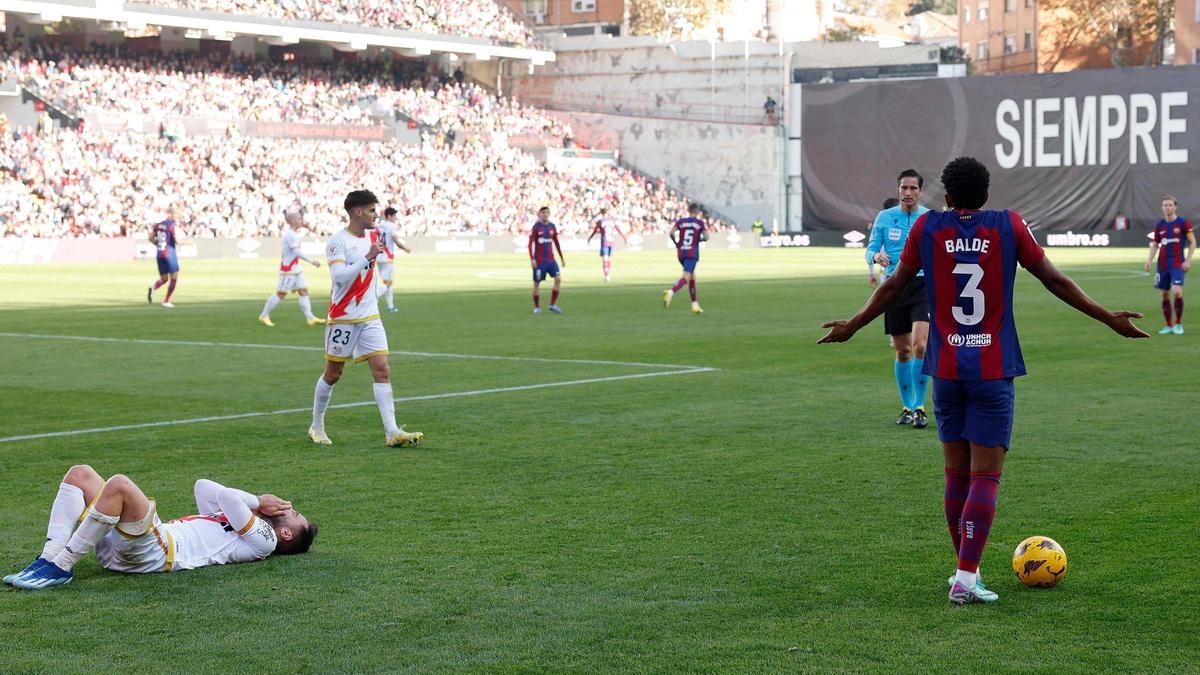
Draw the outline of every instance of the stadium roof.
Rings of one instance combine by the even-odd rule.
[[[236,15],[216,12],[169,8],[115,0],[0,0],[0,11],[28,15],[36,22],[53,23],[69,17],[122,24],[132,29],[154,26],[173,27],[199,31],[208,39],[227,40],[239,35],[257,36],[275,44],[293,44],[303,41],[324,42],[344,51],[357,51],[373,46],[392,48],[413,56],[450,53],[477,60],[504,59],[524,60],[538,66],[556,59],[552,51],[501,45],[482,39],[341,24]]]

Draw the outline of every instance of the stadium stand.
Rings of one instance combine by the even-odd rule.
[[[522,46],[534,44],[535,39],[527,24],[493,0],[173,0],[138,0],[142,4],[259,17],[357,25],[434,34],[446,34],[481,38]]]

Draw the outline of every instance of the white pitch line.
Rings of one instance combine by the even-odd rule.
[[[324,347],[276,344],[154,339],[118,338],[106,337],[0,332],[0,337],[114,343],[150,344],[155,345],[289,350],[322,352]],[[443,358],[510,361],[622,366],[652,368],[668,368],[684,370],[703,368],[702,366],[605,360],[535,357],[407,351],[390,351],[391,355],[431,358]]]
[[[403,397],[393,399],[398,403],[514,392],[655,377],[712,372],[717,368],[696,367],[687,369],[633,374],[525,385]],[[311,407],[299,408],[163,421],[24,435],[0,438],[0,443],[91,434],[117,431],[245,419],[267,416],[311,412]],[[360,402],[330,405],[331,410],[376,405],[373,400]]]

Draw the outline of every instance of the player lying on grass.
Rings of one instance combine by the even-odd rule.
[[[853,318],[822,324],[831,330],[818,343],[845,342],[889,307],[919,270],[924,270],[931,322],[924,373],[933,376],[935,415],[945,461],[944,512],[957,559],[957,573],[949,580],[951,603],[994,602],[997,596],[979,581],[978,568],[994,517],[1000,477],[1011,434],[1014,397],[1013,378],[1026,374],[1013,317],[1013,290],[1018,262],[1059,299],[1128,338],[1149,337],[1130,321],[1143,315],[1133,312],[1108,310],[1090,299],[1080,287],[1051,263],[1019,214],[1010,210],[981,210],[988,198],[989,174],[985,166],[971,157],[952,160],[941,173],[948,211],[929,211],[915,221],[895,270]]]
[[[4,583],[26,589],[42,589],[71,582],[73,567],[93,549],[102,566],[111,571],[130,573],[170,572],[213,565],[263,560],[272,554],[296,554],[308,551],[319,528],[293,509],[290,502],[269,494],[257,496],[201,478],[193,486],[198,515],[186,516],[163,524],[156,511],[156,506],[129,477],[118,474],[105,481],[91,466],[75,465],[66,473],[52,506],[44,548],[36,560],[20,572],[3,578]]]

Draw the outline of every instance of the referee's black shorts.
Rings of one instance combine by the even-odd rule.
[[[929,306],[924,277],[918,276],[911,279],[901,292],[900,297],[884,312],[884,326],[886,334],[892,336],[908,334],[912,332],[913,323],[918,321],[929,322]]]

